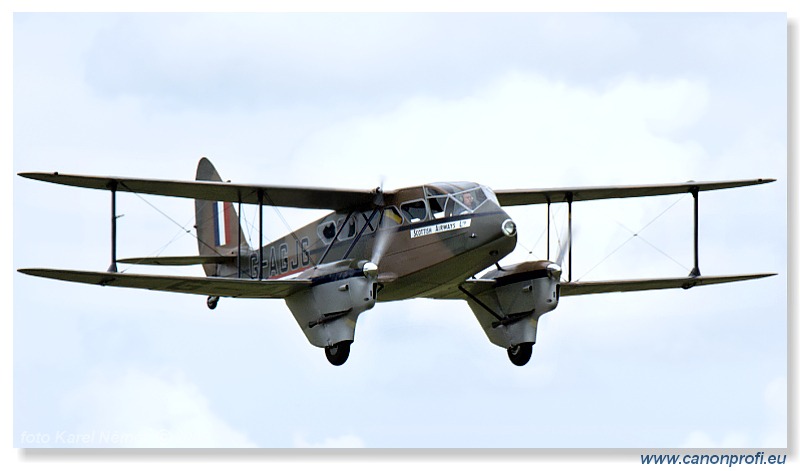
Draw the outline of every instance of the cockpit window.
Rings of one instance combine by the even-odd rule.
[[[498,199],[494,192],[489,188],[485,186],[481,186],[481,189],[485,195],[487,199],[492,200],[495,204],[499,205],[500,204]]]
[[[454,215],[470,212],[472,212],[480,206],[486,199],[484,193],[479,189],[465,191],[452,195],[457,204],[454,211]]]
[[[425,192],[431,211],[432,218],[442,218],[472,212],[482,205],[488,199],[496,200],[491,190],[474,183],[462,182],[457,183],[442,183],[430,185],[425,187]]]

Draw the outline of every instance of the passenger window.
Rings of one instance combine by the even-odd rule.
[[[350,239],[354,237],[356,233],[356,221],[354,217],[350,217],[347,222],[345,227],[339,236],[339,240],[341,241]],[[343,223],[340,220],[339,224]]]
[[[399,225],[402,223],[402,217],[399,212],[393,205],[384,209],[381,223],[381,227],[391,227]]]
[[[336,234],[336,223],[333,221],[324,222],[318,226],[317,231],[319,237],[325,244],[329,244],[332,241]]]
[[[430,206],[432,217],[435,219],[440,219],[445,217],[445,209],[447,198],[446,196],[440,196],[438,197],[430,197],[428,200]]]
[[[367,213],[360,213],[360,217],[358,227],[359,232],[365,225],[367,226],[364,232],[366,234],[372,233],[376,230],[378,221],[378,216],[373,216],[370,222],[370,216],[372,216],[372,212]]]
[[[425,192],[430,210],[431,216],[434,219],[439,219],[445,217],[445,208],[448,198],[446,193],[437,188],[431,187],[425,187]]]
[[[427,216],[427,209],[424,200],[418,200],[410,202],[401,205],[401,210],[403,214],[408,221],[412,223],[424,220]]]

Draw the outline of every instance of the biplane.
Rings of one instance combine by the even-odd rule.
[[[107,271],[83,271],[41,268],[19,269],[24,274],[79,283],[204,295],[209,309],[214,309],[221,298],[283,298],[310,344],[323,349],[330,364],[343,365],[349,356],[359,315],[381,302],[418,298],[465,300],[491,343],[506,349],[512,364],[522,366],[530,360],[540,317],[556,308],[563,296],[693,287],[755,279],[775,275],[768,273],[716,276],[702,276],[698,264],[698,201],[700,192],[763,184],[775,180],[765,179],[649,185],[507,190],[493,190],[477,183],[461,182],[435,183],[389,191],[253,185],[224,182],[208,158],[200,159],[194,181],[162,180],[46,173],[19,173],[24,178],[111,192],[111,263]],[[694,197],[694,267],[686,277],[599,281],[572,281],[572,203],[591,200],[655,196],[688,193]],[[197,255],[116,259],[116,193],[120,191],[195,199]],[[516,248],[517,226],[503,209],[507,206],[547,204],[547,259],[504,265],[500,262]],[[277,240],[263,244],[263,206],[326,209],[331,213]],[[148,265],[202,265],[206,277],[119,273],[117,263]],[[555,260],[550,260],[550,204],[566,203],[568,210],[568,235]],[[258,206],[258,242],[251,248],[241,228],[242,204]],[[568,267],[562,267],[566,255]]]

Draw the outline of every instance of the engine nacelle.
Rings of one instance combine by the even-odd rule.
[[[332,346],[344,341],[353,341],[356,323],[358,316],[375,305],[377,286],[376,278],[369,266],[365,267],[364,262],[342,261],[323,265],[307,270],[301,277],[311,279],[313,283],[311,287],[286,298],[286,303],[310,343],[318,347]]]
[[[541,316],[557,307],[560,293],[559,280],[562,269],[550,261],[524,262],[488,273],[481,278],[495,281],[494,287],[468,297],[469,305],[491,342],[505,349],[523,343],[535,343],[538,320]]]

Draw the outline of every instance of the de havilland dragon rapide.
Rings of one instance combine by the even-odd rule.
[[[562,297],[588,294],[692,287],[762,278],[775,273],[702,276],[698,264],[698,201],[700,192],[763,184],[775,180],[764,179],[648,185],[529,189],[495,189],[473,182],[442,182],[388,191],[378,188],[369,190],[257,185],[223,182],[210,160],[201,158],[194,181],[145,179],[48,173],[19,173],[24,178],[111,192],[111,263],[107,271],[83,271],[43,268],[19,269],[23,274],[81,283],[204,295],[209,309],[214,309],[221,298],[283,298],[310,344],[323,349],[330,364],[343,365],[349,356],[359,315],[381,302],[417,298],[465,300],[491,343],[506,349],[512,364],[523,366],[531,358],[539,318],[557,307]],[[572,204],[580,201],[665,195],[689,193],[694,197],[694,267],[686,277],[598,281],[571,281]],[[116,259],[116,193],[120,191],[195,199],[197,255]],[[503,207],[547,204],[548,259],[507,265],[501,261],[515,249],[518,229]],[[263,243],[263,206],[322,209],[333,212],[268,244]],[[148,265],[202,265],[205,277],[119,273],[117,263]],[[555,259],[550,261],[550,204],[565,203],[568,208],[568,233]],[[241,229],[242,204],[258,205],[259,241],[250,247]]]

